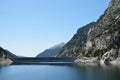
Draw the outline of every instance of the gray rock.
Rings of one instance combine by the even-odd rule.
[[[104,59],[114,60],[120,57],[120,0],[112,0],[109,5],[107,9],[105,11],[103,15],[101,15],[99,19],[95,22],[93,22],[79,29],[78,30],[77,32],[73,37],[63,48],[57,56],[60,57],[91,57],[98,57],[100,59]]]

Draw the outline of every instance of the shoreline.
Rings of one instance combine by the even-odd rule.
[[[68,64],[82,64],[89,65],[87,64],[92,65],[94,64],[95,66],[96,64],[100,65],[98,64],[103,65],[112,65],[116,66],[120,65],[120,58],[118,58],[112,61],[109,61],[105,62],[107,61],[100,59],[99,61],[97,57],[83,57],[79,59],[77,59],[73,62],[22,62],[14,63],[14,61],[13,61],[8,58],[0,58],[0,66],[14,65],[58,65],[65,64],[63,65]]]
[[[8,58],[0,58],[0,66],[5,66],[10,65],[13,61]]]
[[[74,60],[76,61],[74,62],[80,63],[91,64],[95,64],[108,65],[117,65],[115,66],[120,65],[120,58],[116,58],[116,59],[112,61],[108,61],[100,59],[100,60],[96,57],[83,57],[79,59]]]

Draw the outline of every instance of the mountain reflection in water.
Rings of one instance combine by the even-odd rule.
[[[0,67],[0,80],[119,80],[120,78],[119,73],[120,75],[120,67],[112,66],[103,66],[95,64],[91,65],[90,63],[90,65],[84,64],[68,64],[70,65],[66,64],[67,65],[63,64],[65,65],[12,65],[4,67]]]

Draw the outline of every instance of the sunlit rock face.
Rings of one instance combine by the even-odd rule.
[[[9,65],[13,62],[11,59],[7,58],[0,58],[0,66],[4,66]]]
[[[0,66],[10,65],[13,61],[13,60],[16,56],[8,51],[9,50],[6,50],[0,47]]]
[[[78,30],[77,32],[69,42],[65,45],[61,51],[57,56],[60,57],[78,57],[78,58],[82,56],[91,57],[98,57],[100,59],[108,59],[112,61],[113,60],[119,57],[120,57],[120,0],[112,0],[109,4],[108,8],[105,11],[103,15],[101,15],[99,19],[95,22],[93,22],[79,29]]]

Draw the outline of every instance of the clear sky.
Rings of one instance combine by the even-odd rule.
[[[58,44],[62,42],[68,42],[76,32],[78,28],[79,28],[93,21],[96,21],[99,17],[105,10],[108,6],[108,3],[111,1],[109,0],[0,0],[0,46],[8,50],[17,55],[28,56],[35,56],[39,53],[48,48],[54,45]]]

